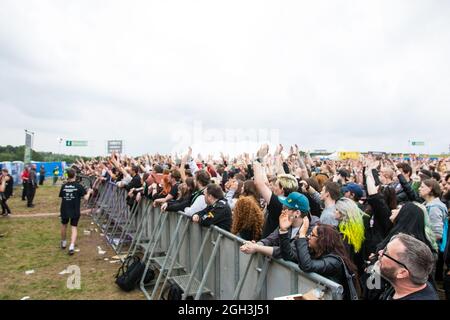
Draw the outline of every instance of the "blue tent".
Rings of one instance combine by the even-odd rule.
[[[38,162],[32,161],[32,163],[36,165],[36,170],[39,175],[41,165],[43,165],[45,169],[45,176],[48,177],[52,177],[53,175],[53,171],[57,166],[59,173],[58,177],[62,177],[66,168],[66,162]]]
[[[21,178],[21,174],[24,168],[23,162],[19,161],[16,161],[12,162],[1,162],[0,165],[0,169],[4,168],[8,168],[9,174],[13,177],[14,181],[14,185],[17,185],[22,183]]]

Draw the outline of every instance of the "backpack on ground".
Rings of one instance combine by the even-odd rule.
[[[144,264],[138,256],[128,256],[123,263],[119,269],[115,277],[116,278],[115,283],[123,290],[127,292],[131,291],[137,287],[142,277],[145,268]],[[144,283],[148,283],[155,278],[155,274],[152,269],[148,269],[147,273],[144,280]]]

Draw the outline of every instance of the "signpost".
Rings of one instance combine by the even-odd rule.
[[[34,137],[34,133],[27,130],[25,130],[25,142],[24,159],[24,163],[27,164],[31,162],[31,158],[32,142],[32,134]]]
[[[70,140],[66,140],[66,146],[69,147],[87,147],[88,145],[88,141],[84,141]]]
[[[107,153],[110,154],[113,152],[116,152],[121,154],[123,151],[123,141],[121,140],[108,140],[107,143]]]

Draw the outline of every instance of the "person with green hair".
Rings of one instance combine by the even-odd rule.
[[[336,202],[336,206],[335,217],[339,222],[337,229],[341,234],[348,251],[352,260],[358,268],[358,272],[362,272],[364,269],[364,258],[362,252],[363,246],[365,239],[365,226],[364,219],[368,220],[370,217],[360,209],[354,201],[348,198],[343,197]]]

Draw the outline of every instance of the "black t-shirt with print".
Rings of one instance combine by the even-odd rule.
[[[62,218],[76,218],[80,216],[80,203],[81,199],[86,193],[85,188],[80,184],[76,182],[68,182],[63,184],[60,191],[59,195],[62,199],[60,212]]]
[[[262,237],[263,239],[270,235],[278,226],[279,224],[279,217],[282,211],[282,207],[283,207],[277,196],[273,193],[272,193],[269,204],[267,206],[267,214],[264,226],[263,231]]]

